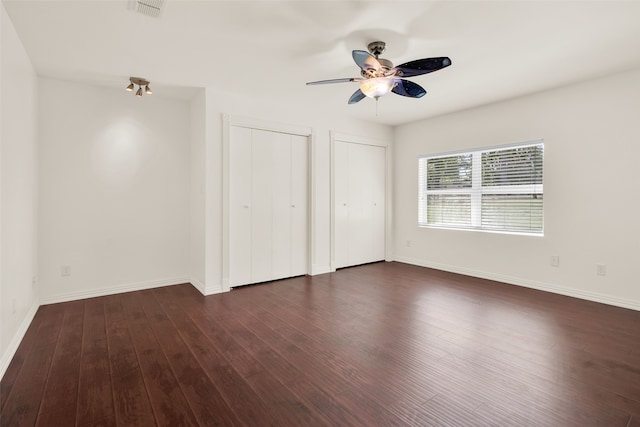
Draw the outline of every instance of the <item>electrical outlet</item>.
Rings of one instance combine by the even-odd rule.
[[[64,265],[62,266],[61,267],[61,276],[70,276],[71,274],[70,266],[68,265]]]
[[[602,276],[606,276],[606,265],[602,264],[598,264],[596,269],[597,275]]]
[[[550,265],[555,267],[559,267],[559,264],[560,260],[558,255],[556,255],[550,257]]]

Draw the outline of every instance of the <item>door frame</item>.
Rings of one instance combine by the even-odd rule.
[[[370,137],[353,135],[334,131],[330,131],[330,163],[331,167],[330,174],[330,192],[331,196],[330,205],[330,268],[331,272],[336,272],[335,249],[335,243],[336,239],[335,228],[335,210],[336,206],[335,195],[335,187],[336,183],[335,170],[335,146],[338,141],[342,142],[380,147],[385,148],[385,260],[386,262],[393,261],[393,224],[392,193],[393,187],[392,176],[393,154],[393,147],[391,141]]]
[[[307,260],[306,273],[310,274],[311,261],[315,258],[315,247],[314,243],[315,229],[315,174],[313,170],[315,147],[315,138],[313,128],[309,127],[264,120],[241,116],[226,114],[222,114],[222,239],[222,292],[230,292],[229,273],[229,254],[230,178],[230,130],[231,126],[295,135],[306,137],[308,146],[307,155],[307,171],[308,175],[307,184]]]

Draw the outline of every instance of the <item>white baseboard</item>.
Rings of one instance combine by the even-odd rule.
[[[11,341],[8,347],[0,360],[0,379],[2,378],[21,342],[37,311],[39,307],[39,303],[35,302],[28,311]]]
[[[40,305],[50,304],[64,302],[109,295],[149,289],[186,283],[189,283],[189,278],[185,277],[170,278],[150,281],[117,285],[104,288],[64,293],[42,298],[40,300]]]
[[[207,296],[223,293],[226,292],[228,292],[223,290],[219,287],[206,287],[204,295]]]
[[[203,295],[206,295],[205,288],[204,284],[197,279],[192,277],[191,276],[190,281],[191,285]]]
[[[312,265],[311,271],[310,274],[312,276],[329,273],[333,271],[329,265],[321,266],[316,265]]]
[[[640,301],[631,300],[598,293],[559,286],[557,285],[534,281],[477,270],[442,264],[428,262],[423,260],[406,257],[396,256],[395,260],[399,262],[445,271],[485,279],[497,281],[508,284],[520,286],[553,293],[591,301],[625,308],[640,311]]]
[[[216,287],[210,286],[208,287],[196,278],[191,278],[191,283],[203,296],[207,296],[217,294],[224,292],[221,288],[221,286],[214,286]]]

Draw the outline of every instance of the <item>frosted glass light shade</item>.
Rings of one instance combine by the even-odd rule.
[[[380,77],[368,79],[362,82],[360,89],[367,97],[377,98],[385,95],[391,91],[395,85],[395,80],[391,77]]]

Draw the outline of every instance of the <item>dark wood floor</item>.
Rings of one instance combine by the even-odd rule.
[[[226,294],[203,297],[188,284],[41,307],[0,384],[1,426],[171,425],[275,426],[350,425],[364,426],[419,425],[476,426],[640,426],[640,312],[632,311],[503,284],[396,263],[378,263],[313,277],[303,277],[238,289]]]

